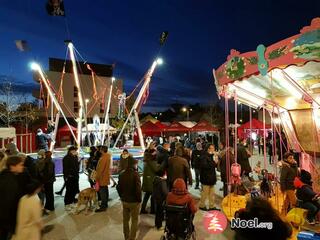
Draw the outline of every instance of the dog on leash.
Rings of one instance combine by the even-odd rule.
[[[80,213],[80,207],[81,205],[85,205],[85,215],[86,213],[87,215],[89,207],[91,209],[93,205],[96,208],[98,204],[97,198],[97,194],[95,189],[93,188],[86,188],[80,192],[78,197],[78,201],[75,213],[78,214]]]

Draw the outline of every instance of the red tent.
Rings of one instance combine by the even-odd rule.
[[[150,121],[148,121],[144,123],[141,127],[142,132],[144,135],[153,136],[160,136],[162,131],[164,130],[162,129],[155,124],[154,124]]]
[[[57,136],[57,142],[58,144],[56,145],[60,145],[61,143],[62,138],[64,137],[68,137],[68,141],[69,139],[71,142],[72,134],[71,135],[70,130],[67,124],[62,127],[58,129]],[[74,134],[76,135],[77,129],[78,128],[76,128],[71,125],[70,125]]]
[[[173,122],[170,126],[166,127],[165,130],[167,132],[188,132],[192,129],[186,127],[181,124],[177,122]]]
[[[161,129],[164,130],[168,127],[167,126],[163,124],[159,121],[158,121],[154,124],[157,126]]]
[[[207,121],[205,120],[203,120],[199,122],[193,127],[192,127],[191,131],[196,132],[218,132],[219,130],[213,126]]]
[[[252,124],[251,122],[252,128],[252,130],[256,131],[257,129],[259,133],[260,132],[263,131],[263,122],[260,121],[256,119],[252,119]],[[241,125],[238,129],[238,136],[241,137],[245,137],[245,132],[246,130],[250,130],[250,121]],[[265,129],[271,129],[271,125],[269,124],[265,124]]]

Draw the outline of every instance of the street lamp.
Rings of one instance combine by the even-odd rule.
[[[189,113],[193,110],[191,108],[183,107],[182,110],[184,112],[186,112],[187,116],[187,121],[189,121]]]

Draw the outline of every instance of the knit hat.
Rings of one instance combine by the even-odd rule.
[[[300,173],[300,180],[304,183],[310,185],[312,184],[312,179],[311,174],[307,171],[302,169]]]
[[[6,149],[9,153],[9,155],[17,155],[19,152],[15,143],[11,142],[12,143],[8,143],[6,147]]]

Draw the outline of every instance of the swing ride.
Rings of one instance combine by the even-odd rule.
[[[264,163],[263,168],[267,169],[266,151],[266,137],[272,138],[272,152],[274,179],[271,183],[273,194],[269,199],[276,210],[280,213],[284,201],[284,197],[279,188],[278,163],[286,151],[292,150],[299,154],[299,166],[312,174],[314,190],[320,192],[320,172],[318,156],[320,152],[320,18],[314,18],[310,25],[303,28],[298,34],[267,47],[259,45],[255,51],[244,53],[232,50],[225,63],[213,72],[217,93],[225,99],[226,148],[229,148],[229,100],[233,97],[235,109],[235,128],[237,128],[237,102],[250,106],[250,114],[252,108],[262,111],[264,128],[263,132],[264,144]],[[229,219],[233,218],[236,211],[245,207],[248,196],[240,196],[230,192],[223,200],[222,205],[223,210]],[[237,161],[237,129],[235,129],[234,141],[230,145],[234,147],[235,163],[230,168],[230,154],[226,154],[228,180],[229,185],[237,183],[237,179],[241,181]],[[294,209],[286,215],[289,222],[294,222],[294,219],[303,219],[303,212]],[[304,222],[301,220],[296,227],[292,239],[295,239]],[[271,117],[271,131],[266,129],[266,113]],[[282,145],[277,153],[276,140]],[[256,187],[260,188],[258,183]]]

